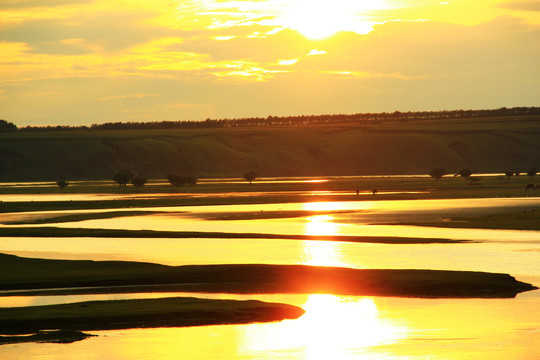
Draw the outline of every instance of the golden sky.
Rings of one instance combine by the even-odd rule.
[[[424,110],[469,109],[540,105],[540,0],[467,0],[445,1],[417,0],[294,0],[235,0],[0,0],[0,118],[19,125],[87,125],[106,122],[196,120],[258,116]]]

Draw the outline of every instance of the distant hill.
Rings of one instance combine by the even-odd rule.
[[[427,174],[433,167],[445,167],[450,173],[469,167],[476,173],[514,171],[526,172],[530,167],[540,167],[540,115],[480,118],[404,120],[369,124],[345,123],[341,124],[218,128],[188,129],[106,130],[89,129],[83,130],[0,132],[0,181],[37,181],[110,179],[117,170],[126,169],[149,178],[163,178],[169,173],[202,177],[239,177],[248,170],[254,170],[261,176],[313,176],[338,175]]]

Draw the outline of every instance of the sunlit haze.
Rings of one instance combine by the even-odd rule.
[[[0,5],[0,118],[19,125],[88,125],[105,122],[198,120],[225,118],[396,111],[475,109],[538,105],[540,74],[540,15],[538,1],[492,0],[469,1],[463,0],[450,1],[380,0],[371,1],[273,0],[246,1],[190,0],[183,1],[157,0],[150,2],[139,0],[3,0]]]

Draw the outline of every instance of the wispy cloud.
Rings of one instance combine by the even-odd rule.
[[[316,50],[317,49],[313,49],[306,55],[310,56],[317,55],[323,55],[328,53],[326,51]]]
[[[130,94],[111,96],[103,98],[98,98],[98,100],[103,101],[119,100],[137,98],[135,99],[139,99],[149,97],[154,97],[161,96],[158,94],[142,94],[136,93],[138,94]]]

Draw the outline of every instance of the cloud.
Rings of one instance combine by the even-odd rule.
[[[62,41],[73,38],[82,39],[88,44],[102,51],[118,51],[140,43],[144,43],[157,36],[163,36],[173,31],[154,25],[150,25],[144,22],[152,18],[152,14],[136,13],[120,13],[104,12],[86,16],[82,15],[68,19],[41,19],[5,25],[0,33],[0,41],[21,42],[29,44],[33,52],[54,54],[57,49],[59,54],[66,54],[66,46],[61,45]]]
[[[64,6],[74,4],[83,4],[90,3],[94,0],[3,0],[0,3],[0,9],[19,9],[28,8],[45,7]]]
[[[536,0],[527,0],[525,1],[509,1],[502,3],[499,4],[500,7],[510,9],[516,10],[533,11],[540,11],[540,1]]]
[[[285,60],[280,60],[278,61],[278,65],[284,66],[288,66],[296,64],[298,61],[298,59],[287,59]]]
[[[0,35],[0,74],[0,84],[2,117],[18,123],[60,123],[153,120],[201,120],[207,118],[374,111],[443,109],[535,105],[540,97],[540,69],[537,65],[540,54],[540,27],[507,16],[472,25],[465,25],[431,21],[387,21],[375,26],[371,33],[363,35],[352,32],[341,32],[324,40],[312,41],[296,31],[256,23],[261,17],[252,16],[251,10],[235,15],[226,8],[185,10],[185,6],[196,6],[194,1],[170,2],[157,0],[162,6],[147,6],[142,0],[131,7],[111,9],[106,1],[88,11],[70,12],[68,16],[54,16],[3,25]],[[228,14],[219,21],[242,20],[218,27],[211,19],[221,12]],[[247,1],[234,3],[239,7],[256,6]],[[174,11],[177,4],[181,11]]]
[[[310,56],[317,55],[323,55],[328,53],[326,51],[322,51],[314,49],[313,49],[306,55]]]

